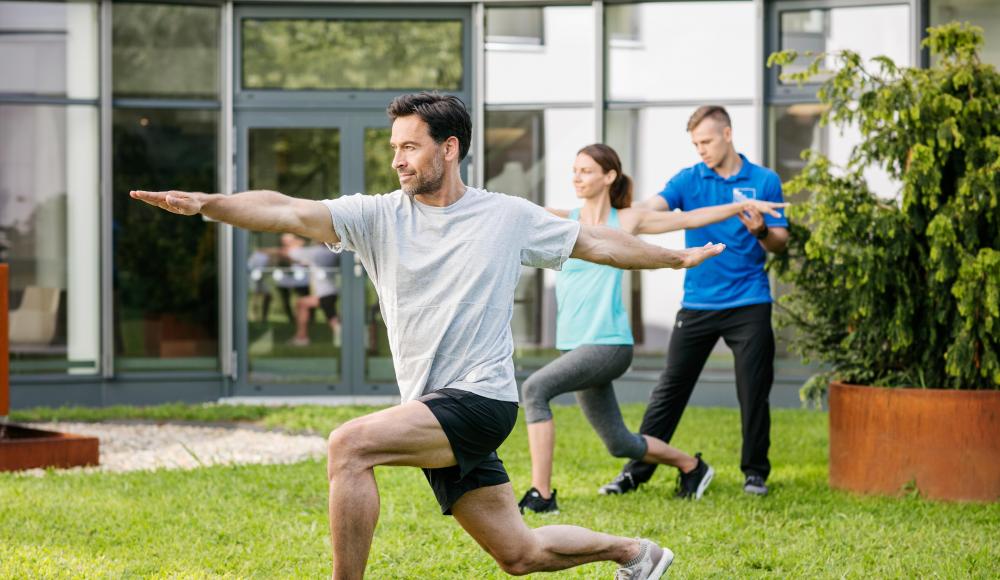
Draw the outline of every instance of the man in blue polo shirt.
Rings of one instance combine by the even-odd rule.
[[[712,225],[686,231],[686,247],[699,247],[711,241],[725,243],[728,250],[721,256],[685,273],[684,296],[669,343],[666,366],[653,392],[639,432],[669,443],[706,361],[721,336],[734,354],[737,392],[741,410],[743,443],[740,467],[745,476],[744,492],[765,496],[770,468],[768,453],[770,442],[769,394],[772,386],[775,347],[771,318],[771,298],[768,278],[763,268],[767,252],[784,252],[788,238],[787,221],[751,211]],[[678,172],[658,195],[637,205],[651,209],[688,211],[707,206],[729,203],[747,198],[777,202],[783,201],[780,179],[774,171],[753,164],[735,150],[732,139],[731,119],[723,107],[702,105],[690,118],[687,129],[703,162]],[[633,490],[651,478],[657,466],[632,460],[612,482],[599,489],[602,494],[620,494]]]

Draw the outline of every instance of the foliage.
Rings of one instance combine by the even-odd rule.
[[[217,187],[217,113],[210,111],[161,110],[119,110],[115,112],[113,132],[114,158],[113,192],[114,220],[113,224],[115,289],[122,309],[154,315],[169,313],[214,332],[217,318],[217,247],[217,226],[198,217],[183,218],[134,201],[127,195],[130,189],[164,190],[215,191]]]
[[[674,471],[663,469],[637,493],[614,497],[598,495],[595,489],[618,471],[622,461],[609,456],[578,407],[554,407],[558,429],[554,483],[559,492],[561,514],[526,515],[527,525],[572,524],[629,536],[655,537],[678,554],[671,573],[690,578],[996,577],[1000,572],[1000,545],[987,539],[1000,524],[1000,504],[950,504],[907,496],[903,499],[862,497],[831,490],[827,483],[827,415],[797,410],[773,410],[774,462],[781,467],[770,476],[771,494],[765,499],[748,497],[741,491],[739,418],[737,409],[688,408],[673,441],[683,449],[701,449],[718,473],[703,500],[696,502],[673,500]],[[326,505],[327,484],[323,460],[288,465],[216,467],[193,470],[111,474],[50,471],[39,477],[0,473],[0,578],[122,577],[237,578],[303,578],[329,575]],[[390,467],[375,470],[383,504],[370,558],[369,577],[402,579],[508,578],[452,519],[441,515],[423,476],[416,468]],[[283,427],[309,425],[321,433],[367,408],[276,408]],[[500,451],[518,496],[531,484],[524,417]],[[601,562],[536,578],[610,578],[615,566]],[[623,405],[627,423],[637,425],[645,405]],[[230,409],[215,405],[201,410],[208,421],[210,412],[229,413]]]
[[[793,348],[803,356],[829,365],[833,371],[813,378],[803,390],[804,397],[818,398],[830,377],[858,384],[966,389],[1000,389],[1000,75],[993,66],[981,63],[977,55],[984,39],[980,28],[954,23],[932,28],[924,44],[934,56],[934,65],[926,69],[898,67],[885,56],[865,62],[851,50],[819,55],[806,70],[786,76],[801,83],[820,73],[821,64],[831,58],[840,68],[822,84],[817,97],[828,106],[821,122],[858,128],[862,137],[842,169],[817,152],[805,151],[806,168],[785,186],[788,193],[811,192],[810,200],[789,209],[789,216],[802,225],[793,227],[788,253],[773,260],[769,267],[794,288],[779,302],[779,323],[796,329]],[[881,199],[868,189],[863,170],[878,165],[903,186],[898,199]],[[768,66],[790,64],[798,55],[790,50],[770,55]]]
[[[219,59],[221,33],[220,28],[221,19],[219,6],[140,3],[116,3],[112,8],[112,51],[113,89],[116,97],[143,98],[187,98],[218,99],[220,86]]]
[[[329,90],[392,90],[423,89],[460,90],[463,73],[463,23],[459,20],[425,20],[416,25],[401,20],[303,19],[247,19],[242,22],[243,85],[248,89]]]

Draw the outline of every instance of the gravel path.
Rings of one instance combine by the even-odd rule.
[[[277,464],[292,463],[325,456],[326,438],[312,435],[294,435],[252,428],[178,425],[172,424],[74,423],[32,423],[33,427],[82,435],[98,436],[101,466],[73,469],[77,471],[118,472],[159,469],[190,469],[219,464]],[[43,474],[45,470],[31,470],[27,473]]]

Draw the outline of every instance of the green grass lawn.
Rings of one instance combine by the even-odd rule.
[[[676,577],[884,577],[997,578],[1000,574],[1000,504],[954,504],[921,500],[915,492],[900,498],[860,498],[827,488],[827,416],[819,412],[778,410],[773,413],[771,495],[763,499],[743,495],[738,464],[740,443],[738,411],[726,409],[688,409],[673,443],[689,451],[701,450],[718,473],[702,502],[674,501],[675,471],[664,469],[637,493],[619,497],[598,496],[595,489],[615,475],[622,462],[607,455],[576,407],[558,407],[555,482],[562,512],[554,516],[527,515],[529,525],[576,524],[618,534],[653,538],[674,550],[677,556],[670,573]],[[47,473],[44,478],[0,473],[0,578],[77,577],[322,577],[329,574],[324,462],[312,461],[288,466],[248,466],[118,474]],[[376,472],[382,496],[382,512],[369,563],[369,578],[499,578],[506,577],[451,518],[442,516],[420,472],[412,468],[380,468]],[[147,409],[39,410],[15,413],[13,420],[97,420],[115,418],[250,421],[263,425],[324,433],[342,421],[372,409],[328,408],[199,407],[171,405]],[[500,451],[519,495],[529,484],[529,460],[523,419]],[[611,578],[615,566],[604,562],[545,576],[556,578]],[[624,410],[629,425],[637,425],[644,407],[630,404]]]

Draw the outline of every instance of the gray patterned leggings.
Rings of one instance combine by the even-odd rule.
[[[537,423],[553,419],[549,401],[562,393],[573,392],[586,417],[613,456],[640,459],[647,453],[647,444],[641,435],[630,432],[625,425],[612,385],[613,380],[620,377],[627,369],[632,361],[633,349],[632,345],[583,345],[565,353],[531,375],[523,385],[525,415],[528,423]]]

